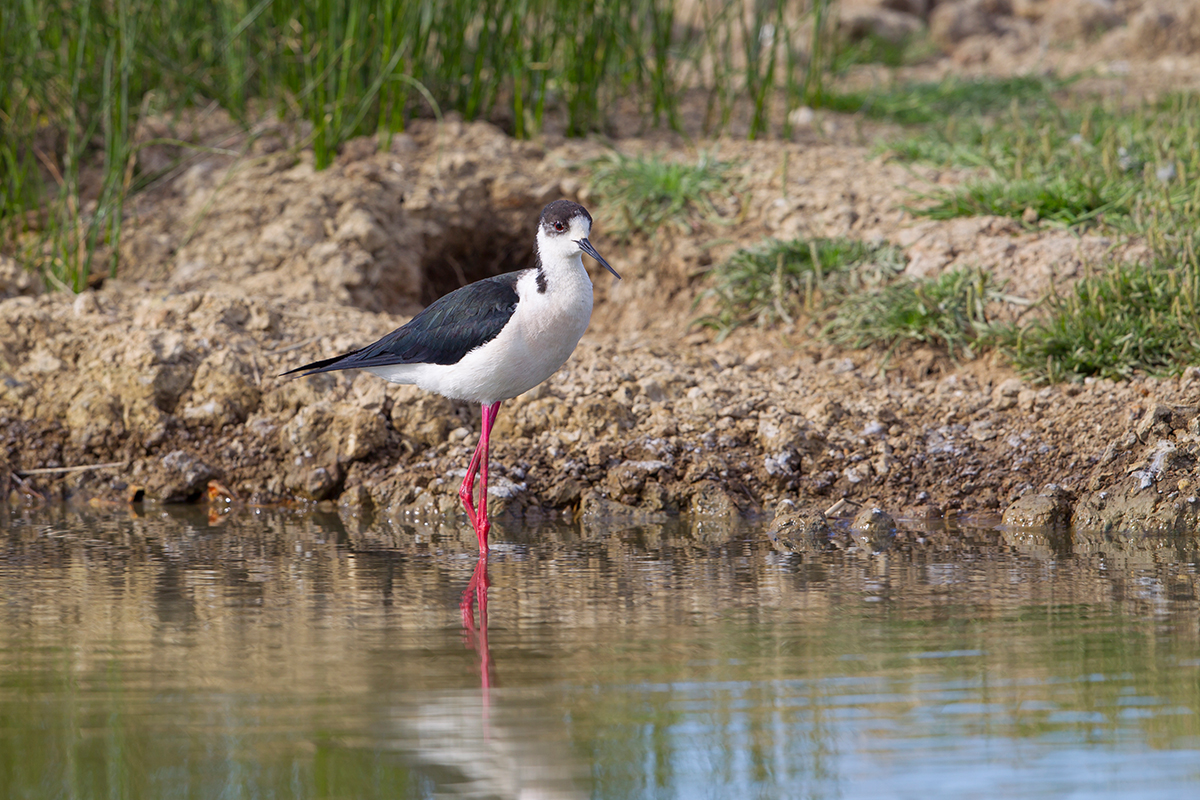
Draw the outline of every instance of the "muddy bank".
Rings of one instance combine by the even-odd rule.
[[[12,503],[49,499],[184,502],[215,495],[217,503],[327,502],[403,520],[458,514],[456,490],[479,431],[479,410],[360,374],[280,379],[292,367],[367,343],[400,324],[427,301],[463,283],[528,264],[536,215],[546,201],[565,195],[590,205],[599,222],[595,244],[626,280],[596,273],[597,305],[591,329],[566,367],[546,384],[503,406],[493,442],[493,509],[513,521],[565,515],[650,521],[681,515],[700,521],[774,514],[783,500],[809,510],[839,506],[846,517],[877,507],[898,519],[996,513],[1014,528],[1070,523],[1091,529],[1197,530],[1200,525],[1200,368],[1176,378],[1031,387],[991,359],[958,364],[934,349],[915,347],[887,355],[815,346],[801,331],[739,332],[721,342],[690,326],[706,269],[737,247],[771,236],[824,235],[889,240],[904,247],[914,276],[970,264],[992,270],[1029,301],[1052,283],[1068,282],[1114,246],[1096,234],[1019,227],[1007,219],[914,220],[905,208],[916,188],[957,183],[967,174],[892,164],[832,116],[833,130],[800,132],[793,142],[719,142],[719,154],[734,163],[740,182],[727,219],[684,235],[618,245],[603,236],[604,209],[587,193],[580,166],[608,151],[596,141],[515,142],[488,124],[419,123],[381,154],[371,140],[351,142],[332,169],[319,173],[285,146],[288,133],[259,134],[245,159],[205,155],[137,199],[123,244],[124,274],[79,297],[43,293],[9,261],[0,265],[0,488]],[[686,155],[682,141],[623,139],[621,149]]]
[[[1086,527],[1195,528],[1200,436],[1200,369],[1176,379],[1031,388],[990,363],[951,366],[932,353],[910,353],[903,366],[881,374],[870,356],[790,348],[772,336],[736,335],[718,346],[703,333],[678,337],[613,331],[589,334],[565,369],[544,385],[504,406],[495,431],[493,507],[515,518],[559,514],[616,515],[644,521],[680,513],[709,519],[770,511],[783,499],[822,506],[843,498],[903,517],[1003,511],[1018,499],[1026,517],[1010,512],[1009,523],[1040,525],[1067,517]],[[30,495],[126,497],[140,488],[153,501],[197,500],[214,480],[241,502],[274,503],[298,498],[367,507],[403,518],[457,512],[456,489],[478,432],[478,410],[359,373],[284,380],[276,375],[307,360],[366,342],[404,319],[346,307],[241,297],[217,292],[163,292],[116,283],[73,301],[55,294],[0,303],[5,369],[0,388],[3,466],[15,499]],[[121,461],[121,466],[55,475],[27,471]],[[1063,496],[1038,504],[1048,482],[1065,488]]]

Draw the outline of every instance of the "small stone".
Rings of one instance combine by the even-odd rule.
[[[1075,498],[1073,494],[1057,484],[1047,484],[1036,494],[1031,492],[1024,494],[1010,505],[1003,514],[1002,523],[1007,526],[1023,528],[1065,527],[1069,522]]]
[[[336,451],[339,463],[347,463],[365,459],[385,444],[387,436],[387,427],[385,419],[381,414],[350,403],[339,403],[334,409],[334,418],[328,437],[330,448]]]
[[[364,209],[357,207],[348,207],[339,214],[339,224],[334,239],[339,242],[353,241],[358,243],[369,253],[374,253],[382,249],[389,241],[387,234],[372,215]]]
[[[87,291],[78,295],[73,302],[73,312],[76,317],[81,317],[100,312],[100,308],[95,296],[95,292]]]
[[[990,440],[995,438],[998,434],[990,420],[978,420],[968,425],[968,434],[974,439],[981,442]]]
[[[159,460],[158,471],[152,474],[146,485],[146,494],[165,503],[187,502],[200,496],[205,490],[209,481],[219,476],[217,471],[195,455],[183,450],[174,450]]]
[[[693,517],[721,518],[726,519],[738,517],[740,513],[736,504],[728,493],[719,484],[709,481],[704,481],[697,486],[691,497],[690,510]]]
[[[854,539],[863,549],[873,552],[880,552],[890,546],[896,534],[896,524],[894,519],[886,512],[879,508],[864,508],[853,520],[850,527]]]
[[[1171,431],[1172,407],[1156,402],[1143,414],[1136,427],[1136,434],[1139,440],[1145,440],[1152,435],[1166,435]]]
[[[948,51],[961,42],[971,37],[985,36],[993,32],[993,26],[987,0],[955,0],[941,3],[934,8],[929,20],[930,37],[940,47]]]
[[[830,546],[833,535],[833,531],[826,517],[820,510],[814,509],[796,510],[790,502],[782,505],[767,531],[767,535],[776,549],[782,552],[805,552],[824,549]]]
[[[794,128],[806,130],[813,127],[815,119],[815,113],[813,109],[807,106],[801,106],[792,110],[788,115],[788,122]]]

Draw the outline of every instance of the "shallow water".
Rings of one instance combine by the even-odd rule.
[[[470,591],[475,561],[462,547],[472,535],[279,513],[247,513],[210,521],[201,515],[59,510],[18,514],[0,510],[0,798],[325,798],[492,797],[567,798],[1188,797],[1200,791],[1200,562],[1194,542],[1104,537],[1051,545],[981,530],[943,531],[922,544],[881,555],[847,552],[785,556],[772,551],[756,525],[723,534],[677,527],[500,529],[482,591]]]

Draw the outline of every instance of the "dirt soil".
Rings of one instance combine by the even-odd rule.
[[[904,247],[914,276],[969,265],[991,269],[1017,295],[1033,300],[1111,254],[1137,259],[1140,246],[1047,227],[1030,230],[1001,217],[928,222],[904,210],[919,190],[961,182],[970,174],[897,164],[874,146],[880,131],[852,118],[820,113],[790,141],[697,141],[660,133],[621,137],[617,149],[688,159],[707,149],[734,163],[741,182],[727,221],[623,245],[604,236],[605,209],[587,191],[580,165],[609,151],[612,142],[566,140],[552,133],[535,142],[515,141],[488,123],[418,121],[381,153],[375,140],[350,141],[333,167],[316,173],[309,153],[289,146],[302,133],[274,123],[246,134],[212,111],[173,124],[171,136],[242,150],[242,157],[199,153],[130,204],[120,277],[77,297],[42,289],[10,259],[0,259],[0,489],[15,504],[47,499],[176,502],[206,498],[218,505],[331,502],[348,512],[445,520],[460,512],[456,492],[479,430],[478,409],[359,373],[281,379],[286,369],[368,343],[398,325],[430,300],[466,282],[529,264],[536,217],[544,203],[562,196],[583,201],[599,220],[594,242],[625,280],[594,270],[597,301],[590,330],[567,365],[547,383],[503,406],[492,442],[493,508],[513,520],[562,515],[650,520],[681,513],[701,522],[799,508],[882,509],[899,519],[1000,515],[1013,527],[1072,522],[1089,528],[1200,531],[1200,367],[1175,378],[1032,387],[994,358],[958,363],[936,349],[915,346],[892,353],[836,350],[811,341],[802,329],[738,332],[722,341],[694,325],[706,269],[739,247],[772,236],[818,235],[886,239]],[[1103,4],[1116,14],[1081,32],[1037,3],[889,4],[888,13],[913,4],[947,51],[936,63],[913,69],[924,77],[956,71],[1092,70],[1091,88],[1143,96],[1200,82],[1200,60],[1185,45],[1158,46],[1147,3]],[[983,13],[992,27],[955,39],[938,18],[954,5]],[[177,156],[158,145],[141,151],[148,170]],[[164,133],[148,122],[146,139]]]

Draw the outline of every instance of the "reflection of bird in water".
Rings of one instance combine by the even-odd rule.
[[[518,800],[576,800],[590,796],[582,787],[587,775],[570,750],[560,711],[552,710],[535,692],[499,693],[493,697],[491,708],[485,711],[480,694],[474,690],[423,695],[417,705],[396,708],[391,716],[397,735],[391,743],[404,761],[435,784],[432,796],[440,798],[500,798]]]
[[[481,691],[446,692],[422,695],[418,702],[395,709],[391,716],[392,729],[401,733],[392,741],[405,760],[436,783],[434,797],[491,798],[513,798],[517,800],[574,800],[589,796],[577,786],[584,774],[566,745],[568,738],[560,713],[544,702],[544,692],[507,691],[493,695],[493,670],[487,637],[487,593],[489,586],[486,557],[480,558],[460,604],[467,643],[479,653]],[[478,604],[478,617],[472,607]]]
[[[348,369],[363,369],[395,383],[412,384],[450,398],[478,402],[482,407],[482,432],[459,493],[478,540],[480,553],[487,553],[489,525],[487,511],[488,449],[491,430],[502,403],[542,383],[561,367],[574,350],[587,327],[593,307],[592,284],[581,259],[586,252],[619,279],[617,272],[600,256],[588,240],[593,219],[582,205],[562,199],[547,205],[539,218],[534,267],[477,281],[441,297],[400,328],[363,348],[288,371],[309,374]],[[476,472],[481,482],[478,512],[473,501]]]

